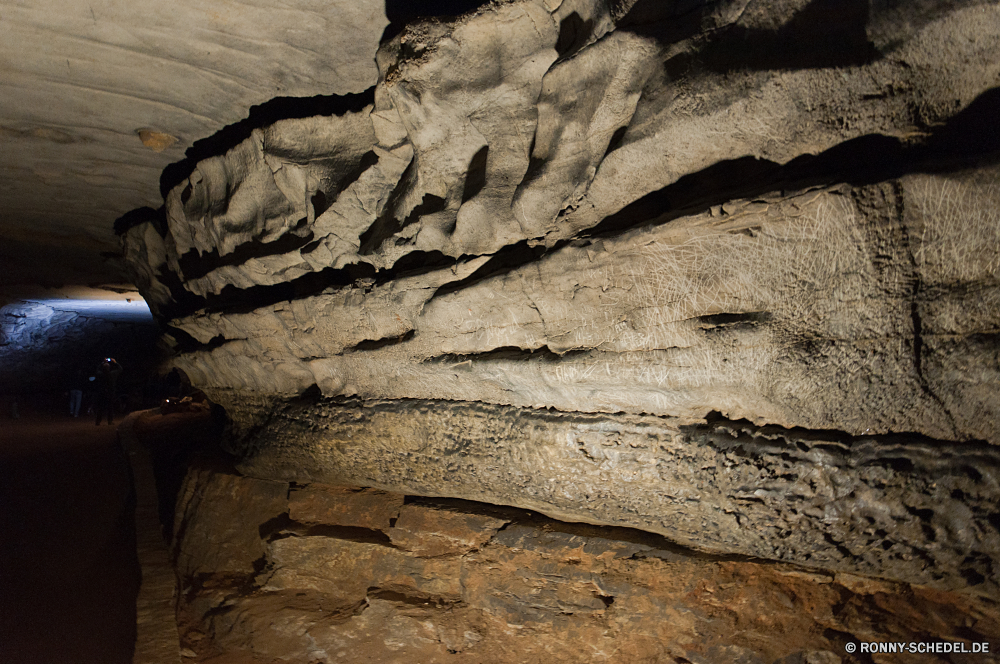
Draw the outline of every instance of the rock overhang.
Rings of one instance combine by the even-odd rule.
[[[260,128],[227,152],[202,159],[167,195],[161,223],[139,223],[122,235],[132,274],[181,344],[175,363],[231,413],[243,471],[266,478],[357,482],[407,493],[457,497],[529,507],[562,518],[652,529],[696,549],[766,557],[988,594],[996,583],[998,525],[989,505],[996,493],[999,292],[996,139],[989,131],[1000,67],[1000,13],[985,3],[929,3],[908,11],[859,3],[836,22],[837,49],[818,37],[829,2],[795,3],[781,11],[756,2],[614,6],[583,2],[501,2],[450,21],[415,22],[381,44],[378,82],[364,106],[333,115],[291,118]],[[732,466],[740,477],[727,488],[708,472]],[[814,503],[783,513],[782,502],[807,495]],[[695,448],[712,450],[697,468],[689,458]],[[802,540],[782,544],[785,530]]]

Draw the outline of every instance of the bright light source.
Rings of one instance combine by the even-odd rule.
[[[151,321],[152,317],[144,300],[132,285],[124,284],[109,284],[98,287],[71,285],[51,289],[38,286],[21,286],[8,289],[3,293],[12,306],[24,309],[39,305],[60,311],[77,313],[111,320],[141,322]],[[44,310],[38,310],[35,315],[44,315]]]

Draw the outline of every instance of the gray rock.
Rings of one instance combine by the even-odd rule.
[[[619,3],[523,0],[483,6],[457,18],[413,22],[378,47],[378,78],[370,106],[334,115],[275,122],[226,152],[201,161],[166,197],[166,233],[138,224],[123,237],[127,261],[182,343],[174,362],[229,412],[241,470],[264,479],[353,483],[417,495],[457,497],[533,509],[560,519],[642,528],[701,551],[764,558],[954,590],[994,593],[998,585],[997,459],[1000,371],[1000,200],[992,134],[1000,72],[1000,7],[988,2],[932,2],[889,8],[875,2],[829,13],[822,2]]]

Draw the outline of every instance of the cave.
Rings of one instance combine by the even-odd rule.
[[[53,10],[31,2],[4,6],[1,140],[6,150],[0,281],[0,399],[4,407],[3,633],[11,664],[51,661],[195,664],[474,663],[857,664],[996,661],[1000,628],[1000,2],[976,0],[490,0],[158,4],[103,1]],[[113,354],[126,367],[134,397],[116,402],[116,428],[66,420],[63,387]],[[97,572],[67,572],[83,556]]]

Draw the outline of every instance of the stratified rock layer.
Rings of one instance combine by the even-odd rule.
[[[196,465],[183,487],[176,551],[185,564],[179,612],[182,640],[190,661],[256,664],[283,662],[606,662],[791,663],[833,664],[854,660],[845,646],[881,640],[908,645],[945,639],[965,649],[1000,638],[996,601],[851,575],[814,573],[792,566],[690,555],[662,538],[634,530],[565,523],[520,510],[497,508],[467,501],[422,499],[366,489],[315,484],[293,488],[287,503],[259,500],[259,481]],[[193,500],[212,498],[218,515],[239,509],[241,518],[213,524],[229,535],[209,542],[193,523],[208,524]],[[303,514],[303,493],[310,504],[325,503],[324,519],[311,509],[308,524],[291,517]],[[874,661],[930,661],[917,651]],[[357,525],[368,511],[399,516]],[[991,655],[967,655],[961,661],[986,663]],[[253,540],[252,552],[228,544]],[[273,482],[265,494],[290,486]]]
[[[748,556],[989,596],[999,590],[1000,530],[997,513],[1000,398],[1000,196],[995,119],[1000,109],[1000,7],[994,3],[930,1],[902,8],[867,2],[679,2],[523,1],[491,4],[454,20],[414,22],[378,49],[379,83],[370,93],[346,99],[337,114],[277,121],[226,153],[201,161],[166,197],[164,218],[128,229],[123,242],[135,276],[179,343],[175,364],[229,412],[239,469],[261,481],[349,483],[410,495],[460,498],[531,509],[562,520],[639,528],[702,552]],[[410,553],[460,546],[402,535],[390,543]],[[301,494],[295,510],[318,515],[330,511]]]
[[[658,533],[690,548],[792,562],[812,567],[887,577],[949,590],[971,587],[987,596],[997,596],[999,538],[997,502],[1000,450],[987,444],[957,444],[909,435],[873,436],[854,439],[840,432],[766,427],[714,417],[706,424],[686,424],[674,419],[640,416],[575,414],[457,403],[412,401],[290,407],[256,433],[240,467],[250,474],[302,482],[352,483],[427,496],[458,497],[488,503],[526,507],[563,520],[625,526]]]

